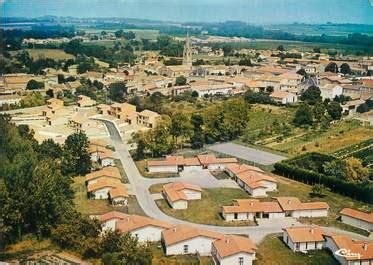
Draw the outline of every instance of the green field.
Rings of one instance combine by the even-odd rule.
[[[269,235],[258,245],[258,249],[256,255],[256,260],[252,263],[255,265],[335,265],[339,264],[330,253],[325,250],[311,251],[306,254],[300,253],[301,252],[296,253],[290,250],[285,243],[284,243],[279,235]]]
[[[27,51],[34,60],[41,58],[49,58],[57,60],[59,60],[74,59],[75,57],[74,55],[68,54],[63,51],[64,50],[58,49],[25,49],[25,51]]]

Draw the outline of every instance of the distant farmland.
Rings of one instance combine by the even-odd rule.
[[[49,58],[59,60],[70,59],[74,59],[75,57],[74,55],[68,54],[63,51],[64,50],[58,49],[25,49],[30,55],[33,59],[44,58]]]

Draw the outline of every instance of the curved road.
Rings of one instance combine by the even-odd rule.
[[[104,119],[94,118],[103,122],[104,122],[107,127],[114,145],[115,151],[120,159],[134,193],[140,206],[146,214],[150,217],[175,224],[186,224],[227,234],[236,234],[247,235],[256,243],[260,242],[265,236],[269,234],[282,232],[282,228],[294,225],[303,225],[292,218],[266,220],[261,222],[259,226],[219,226],[198,224],[174,218],[165,214],[159,209],[149,191],[149,187],[154,184],[170,182],[178,180],[174,178],[161,178],[153,179],[145,178],[141,175],[126,146],[123,142],[119,132],[114,122]],[[367,238],[353,233],[329,227],[325,227],[326,230],[330,232],[336,232],[348,234],[356,238],[367,239]]]

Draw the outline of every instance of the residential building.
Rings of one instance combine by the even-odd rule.
[[[87,96],[83,95],[79,95],[78,97],[78,101],[77,103],[78,107],[88,107],[96,105],[96,101]]]
[[[283,91],[279,90],[277,90],[270,94],[270,96],[274,101],[286,105],[284,104],[289,104],[294,103],[298,101],[297,95],[290,92]]]
[[[318,227],[306,226],[308,227],[291,227],[283,229],[283,242],[288,245],[291,250],[295,252],[306,252],[310,250],[318,250],[323,248],[325,241],[324,237],[324,233],[322,229]]]
[[[298,86],[301,84],[304,78],[303,76],[296,73],[284,73],[279,76],[280,80],[280,90],[287,91],[297,91]]]
[[[223,84],[202,84],[200,85],[196,84],[192,84],[190,89],[197,92],[199,97],[213,96],[218,95],[229,95],[234,94],[235,86],[236,85],[225,83],[221,83]]]
[[[112,205],[117,206],[127,206],[128,204],[128,192],[126,187],[122,182],[121,184],[109,190],[109,200]]]
[[[111,178],[103,178],[99,179],[95,182],[91,184],[87,185],[87,187],[88,197],[92,199],[108,199],[109,197],[109,192],[110,190],[119,186],[122,184],[120,180]]]
[[[368,213],[349,208],[345,208],[340,211],[341,219],[342,222],[355,227],[371,232],[373,231],[373,213],[371,212]]]
[[[298,198],[294,197],[278,197],[276,198],[284,212],[286,216],[289,216],[297,218],[302,217],[326,217],[328,214],[329,206],[327,203],[323,202],[310,202],[302,203]]]
[[[266,192],[271,191],[273,191],[277,189],[277,180],[270,176],[262,172],[260,172],[253,170],[246,170],[234,176],[235,180],[239,185],[241,187],[246,191],[252,195],[254,197],[262,197],[267,196]]]
[[[224,170],[228,165],[237,163],[238,162],[237,158],[216,158],[216,156],[212,154],[206,154],[202,155],[197,155],[197,157],[201,164],[204,169],[213,170]]]
[[[90,185],[96,183],[99,179],[104,178],[110,178],[114,179],[121,180],[122,178],[118,169],[118,168],[110,166],[106,167],[104,167],[104,168],[100,170],[94,171],[86,175],[85,176],[85,181],[86,185]]]
[[[18,105],[20,102],[22,98],[21,96],[17,95],[0,95],[0,106],[6,105],[10,106],[11,105]]]
[[[342,95],[343,91],[343,90],[342,86],[333,84],[327,84],[323,86],[321,86],[319,87],[321,91],[321,95],[322,99],[333,99],[337,96],[338,96]]]
[[[212,245],[212,249],[211,254],[215,265],[231,265],[235,264],[240,265],[252,265],[253,260],[255,260],[255,256],[257,248],[252,241],[248,238],[240,236],[227,235],[220,239],[214,241]]]
[[[131,216],[122,212],[116,211],[111,211],[104,214],[97,216],[97,218],[100,222],[102,225],[103,231],[111,230],[115,232],[116,228],[118,221],[123,220]]]
[[[252,166],[245,164],[233,163],[235,164],[228,164],[225,169],[225,172],[232,178],[236,176],[236,175],[246,171],[252,170],[260,172],[262,172],[264,171],[259,168],[254,166]]]
[[[64,101],[60,99],[55,98],[51,98],[46,101],[47,105],[48,108],[51,109],[55,109],[60,108],[64,106]]]
[[[326,241],[325,244],[326,248],[328,248],[339,263],[343,265],[353,265],[358,264],[365,265],[369,265],[373,263],[373,243],[365,241],[355,241],[347,236],[343,235],[324,235]]]
[[[202,169],[202,167],[198,159],[196,158],[185,158],[182,156],[166,156],[166,158],[162,160],[154,161],[156,160],[148,161],[147,164],[147,168],[150,173],[159,173],[164,172],[177,173],[186,169],[187,170],[193,170]]]
[[[351,115],[355,114],[358,107],[363,104],[365,103],[365,101],[360,99],[355,99],[357,100],[351,100],[346,102],[345,104],[341,105],[342,109],[342,111],[344,114]]]
[[[197,200],[201,199],[202,188],[198,187],[198,186],[187,183],[177,182],[173,182],[175,183],[170,183],[163,186],[163,188],[162,193],[166,200],[173,209],[187,209],[189,200]]]
[[[142,125],[149,128],[154,128],[159,120],[161,119],[161,115],[158,114],[158,113],[148,110],[144,110],[140,112],[139,112],[137,116],[137,124]]]
[[[191,226],[183,225],[177,225],[169,229],[162,231],[162,243],[165,250],[165,255],[174,255],[195,254],[197,253],[202,256],[207,256],[211,255],[212,248],[212,244],[215,240],[224,238],[224,235],[219,233],[201,229],[196,228]]]
[[[225,221],[247,221],[245,220],[254,221],[260,219],[284,218],[285,214],[277,201],[269,202],[262,202],[256,199],[239,199],[235,201],[233,206],[222,206],[222,215]]]

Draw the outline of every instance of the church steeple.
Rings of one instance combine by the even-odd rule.
[[[187,33],[186,42],[185,42],[183,54],[183,65],[190,66],[192,66],[192,49],[190,44],[190,40],[188,32]]]

